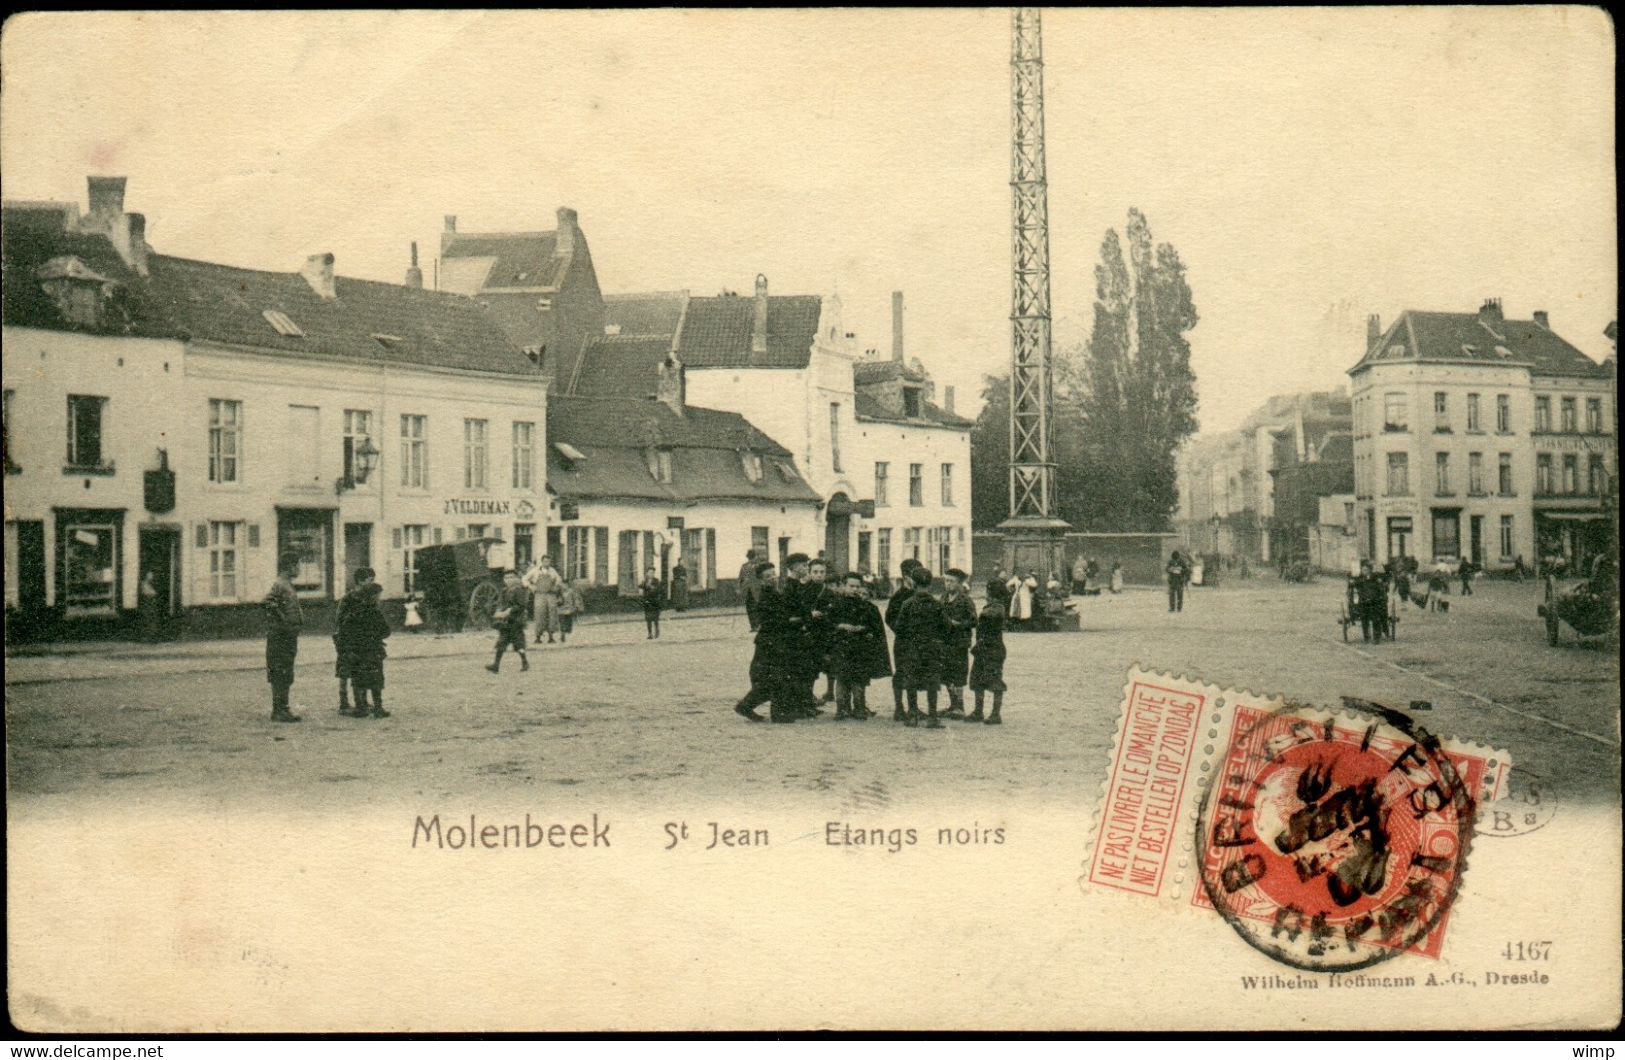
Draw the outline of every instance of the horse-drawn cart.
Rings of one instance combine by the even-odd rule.
[[[477,629],[489,628],[501,595],[502,571],[491,566],[493,546],[502,545],[499,538],[475,538],[457,542],[421,547],[415,551],[416,580],[423,592],[430,619],[436,629],[462,629],[465,622]]]

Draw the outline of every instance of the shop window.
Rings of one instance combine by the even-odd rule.
[[[122,513],[109,511],[61,514],[57,520],[60,601],[67,616],[112,615],[119,609],[121,588],[120,523]]]

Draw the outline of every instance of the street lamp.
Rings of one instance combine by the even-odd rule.
[[[341,494],[365,483],[376,466],[380,452],[371,442],[369,436],[362,434],[351,443],[350,464],[345,474],[336,481],[336,493]]]

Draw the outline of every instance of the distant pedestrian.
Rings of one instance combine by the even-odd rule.
[[[1080,554],[1073,562],[1071,569],[1072,592],[1077,595],[1083,595],[1088,589],[1088,561],[1086,557]]]
[[[737,582],[738,588],[745,610],[750,631],[755,632],[759,626],[758,605],[761,589],[761,581],[756,572],[759,562],[756,550],[747,550],[746,559],[739,571]]]
[[[932,576],[928,570],[917,566],[910,573],[916,590],[902,605],[897,616],[894,667],[906,695],[908,712],[904,723],[911,727],[920,725],[922,718],[918,705],[918,692],[926,692],[928,715],[923,719],[927,728],[942,728],[937,715],[939,690],[942,679],[942,659],[948,632],[941,605],[929,591]]]
[[[903,605],[913,593],[915,588],[911,576],[914,569],[919,566],[919,562],[911,558],[905,558],[900,565],[900,579],[888,602],[884,615],[885,625],[896,633],[898,616]],[[903,721],[906,717],[904,706],[904,689],[901,676],[894,667],[892,674],[892,683],[894,703],[893,721]]]
[[[559,626],[559,599],[565,582],[554,568],[551,556],[543,554],[524,575],[523,587],[532,593],[535,625],[535,643],[541,644],[544,631],[548,642],[553,642]]]
[[[1165,567],[1168,589],[1169,613],[1182,612],[1185,589],[1191,570],[1190,564],[1179,550],[1174,550]]]
[[[1528,572],[1524,557],[1519,553],[1515,558],[1513,570],[1514,575],[1519,582],[1525,581]]]
[[[942,682],[947,688],[949,702],[946,717],[959,718],[964,716],[964,687],[968,680],[969,656],[976,623],[977,612],[968,592],[969,575],[960,568],[952,568],[943,574],[944,589],[941,604],[946,632],[941,655]]]
[[[964,720],[992,725],[1002,724],[1001,713],[1003,695],[1006,689],[1003,673],[1006,651],[1003,636],[1007,615],[1009,592],[1002,580],[996,578],[987,582],[987,600],[976,620],[975,643],[971,650],[974,659],[969,676],[969,684],[974,696],[974,711]],[[992,692],[992,712],[984,717],[984,694]]]
[[[286,552],[279,556],[277,578],[261,604],[267,615],[266,640],[267,679],[272,691],[272,721],[288,723],[302,721],[301,717],[292,713],[289,706],[290,689],[294,681],[294,670],[298,649],[298,640],[302,625],[302,611],[292,580],[301,566],[298,553]]]
[[[160,610],[159,596],[155,581],[155,572],[148,570],[143,575],[138,587],[138,602],[144,640],[151,642],[155,642],[161,639],[161,625],[163,617]]]
[[[575,619],[585,608],[584,599],[579,589],[573,583],[565,582],[559,596],[559,618],[560,630],[559,637],[561,643],[567,642],[568,636],[572,633]]]
[[[387,717],[391,715],[383,706],[385,642],[391,631],[379,605],[382,588],[375,580],[375,571],[361,566],[354,574],[355,586],[340,600],[334,636],[339,662],[354,692],[354,709],[346,711],[341,677],[340,713],[354,717]]]
[[[1086,592],[1092,591],[1098,595],[1100,576],[1100,567],[1096,559],[1090,556],[1086,564]]]
[[[657,639],[660,634],[660,615],[665,603],[664,587],[655,569],[651,567],[647,569],[643,582],[640,585],[640,598],[646,626],[646,639]]]
[[[676,564],[671,573],[670,586],[670,592],[671,602],[674,610],[680,612],[686,611],[690,603],[690,597],[687,566],[681,561]]]
[[[866,689],[870,680],[891,675],[892,671],[882,616],[870,597],[860,573],[851,571],[845,575],[829,616],[831,633],[831,670],[836,683],[836,720],[866,720],[873,715],[866,704]]]
[[[404,615],[403,626],[410,632],[420,632],[424,627],[424,622],[421,612],[421,603],[415,593],[404,601]]]
[[[1010,595],[1009,612],[1012,628],[1016,628],[1029,622],[1033,617],[1033,589],[1036,585],[1029,587],[1020,575],[1012,574],[1006,579],[1005,583]]]
[[[1427,579],[1428,591],[1428,609],[1432,611],[1448,611],[1449,603],[1445,598],[1449,593],[1450,568],[1447,562],[1440,560],[1430,571]]]
[[[504,588],[492,618],[498,634],[493,662],[485,667],[491,673],[498,673],[503,655],[510,646],[521,659],[521,671],[527,671],[529,667],[526,651],[525,621],[528,592],[516,571],[509,570],[504,573]]]
[[[1124,577],[1122,565],[1120,561],[1114,560],[1111,567],[1110,576],[1110,591],[1113,595],[1122,593],[1124,586]]]
[[[1468,558],[1462,557],[1457,571],[1461,587],[1461,595],[1465,597],[1473,594],[1472,582],[1475,571],[1475,566]]]

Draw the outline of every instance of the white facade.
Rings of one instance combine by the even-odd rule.
[[[296,551],[304,558],[295,588],[312,602],[341,596],[348,572],[362,565],[374,567],[389,599],[403,596],[411,585],[411,547],[473,534],[540,540],[545,532],[545,384],[537,377],[260,354],[201,343],[99,336],[28,328],[7,328],[5,366],[7,452],[17,467],[6,478],[6,594],[8,607],[58,607],[65,618],[108,616],[137,608],[139,581],[151,570],[167,611],[256,605],[274,579],[278,551]],[[99,468],[71,464],[70,396],[100,398]],[[158,469],[161,449],[174,476],[174,508],[147,511],[142,472]],[[366,482],[346,481],[346,458],[364,435],[379,453]],[[43,585],[24,585],[34,569],[43,571]]]
[[[870,569],[894,576],[903,558],[916,558],[937,575],[953,566],[971,570],[970,437],[968,430],[912,423],[904,424],[859,420],[854,457],[860,462],[851,477],[857,481],[858,497],[875,499],[874,518],[853,517],[859,565],[868,551]],[[916,466],[920,472],[918,492],[913,489],[912,475]],[[879,465],[884,463],[884,489],[879,485]]]

